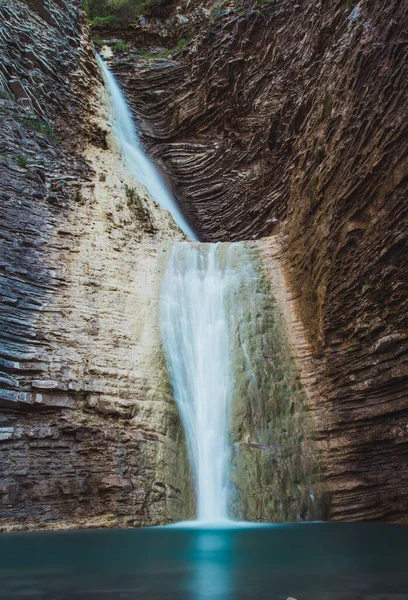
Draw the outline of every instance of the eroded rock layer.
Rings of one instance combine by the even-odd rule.
[[[145,189],[128,176],[108,127],[107,102],[99,78],[84,14],[77,1],[13,1],[0,4],[2,50],[0,115],[2,127],[0,228],[1,246],[0,271],[1,295],[0,364],[0,529],[158,524],[178,517],[184,474],[180,485],[176,465],[183,466],[183,444],[177,413],[172,401],[162,356],[156,314],[160,276],[169,242],[183,237],[169,217],[152,202]]]
[[[321,445],[325,455],[326,473],[332,492],[331,519],[375,519],[407,521],[408,459],[408,345],[407,260],[408,106],[407,79],[408,5],[400,0],[318,2],[314,0],[287,2],[198,3],[184,5],[163,23],[162,47],[170,34],[188,42],[185,49],[177,48],[174,40],[167,56],[157,46],[158,23],[145,21],[135,28],[135,45],[141,44],[139,33],[144,30],[143,54],[133,50],[116,58],[116,70],[140,119],[146,147],[163,165],[186,212],[203,239],[215,241],[262,237],[271,231],[283,234],[287,280],[298,295],[298,304],[318,373],[320,397],[315,406]],[[147,55],[148,30],[156,36]],[[199,10],[206,20],[194,25]]]

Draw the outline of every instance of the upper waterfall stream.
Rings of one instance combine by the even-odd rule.
[[[107,67],[101,57],[97,53],[97,59],[100,66],[111,98],[113,127],[119,142],[130,173],[141,183],[146,187],[148,191],[161,207],[169,211],[176,223],[185,234],[192,239],[196,239],[196,236],[181,212],[174,197],[168,189],[158,170],[142,148],[131,112],[120,87],[113,75]]]

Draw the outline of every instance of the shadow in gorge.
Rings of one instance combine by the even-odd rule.
[[[108,600],[228,599],[309,600],[408,600],[408,526],[381,524],[364,524],[304,523],[300,524],[264,525],[240,524],[226,528],[166,527],[119,530],[95,530],[8,534],[0,537],[0,597],[9,600],[66,600],[77,599]]]

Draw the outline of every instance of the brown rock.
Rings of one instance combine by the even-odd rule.
[[[348,7],[347,3],[306,2],[294,7],[292,2],[267,3],[253,11],[250,1],[218,15],[208,14],[206,24],[189,28],[193,38],[184,52],[174,50],[169,59],[143,60],[131,53],[114,59],[114,67],[140,120],[146,147],[164,166],[183,207],[203,239],[211,241],[256,238],[268,233],[272,218],[278,220],[285,244],[287,273],[311,347],[311,354],[318,358],[315,375],[321,392],[315,410],[328,481],[332,494],[332,519],[407,521],[408,470],[406,465],[408,414],[408,342],[408,282],[407,243],[408,219],[406,192],[408,177],[408,94],[406,78],[408,7],[404,2],[377,0]],[[174,13],[172,36],[184,37]],[[134,32],[134,43],[140,45],[139,31]],[[349,489],[349,482],[359,481],[358,488]]]

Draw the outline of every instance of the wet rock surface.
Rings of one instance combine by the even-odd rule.
[[[167,18],[166,28],[189,42],[184,49],[171,48],[168,55],[155,58],[133,50],[116,58],[114,67],[140,120],[146,147],[162,163],[187,214],[203,239],[211,241],[256,238],[279,232],[283,235],[287,281],[298,296],[298,308],[307,333],[310,356],[315,359],[319,390],[315,408],[321,446],[325,455],[326,475],[332,494],[331,519],[407,521],[408,470],[406,465],[408,416],[407,193],[407,123],[408,99],[406,78],[408,7],[403,1],[317,2],[312,0],[297,3],[289,2],[231,2],[220,7],[211,2],[194,3],[196,10],[206,10],[206,20],[198,27]],[[188,22],[190,6],[183,10]]]

